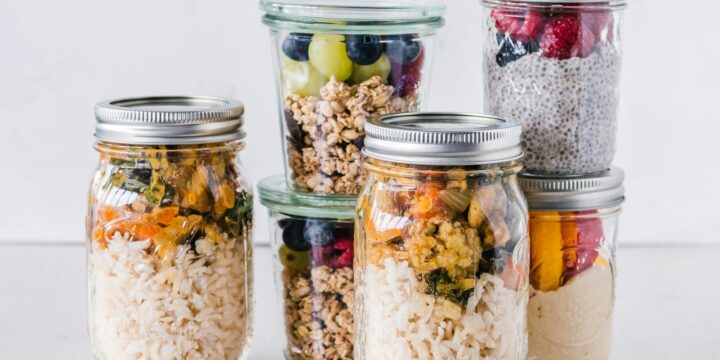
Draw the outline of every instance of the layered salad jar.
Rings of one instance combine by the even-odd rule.
[[[484,62],[485,110],[491,114],[520,121],[523,127],[524,164],[527,171],[544,174],[588,174],[603,171],[610,167],[615,153],[621,62],[621,11],[626,5],[624,1],[603,2],[579,0],[535,0],[525,1],[503,0],[483,0],[486,10],[484,16]]]
[[[339,195],[330,197],[288,189],[284,176],[279,175],[264,179],[258,185],[261,202],[268,207],[270,218],[270,233],[275,260],[275,272],[284,318],[286,340],[285,353],[286,358],[292,360],[319,359],[337,360],[352,359],[354,339],[353,311],[354,307],[353,263],[354,245],[354,224],[356,197]]]
[[[623,182],[624,174],[618,167],[608,171],[590,176],[556,178],[521,175],[521,185],[527,196],[530,209],[530,276],[531,292],[528,308],[529,352],[530,358],[559,360],[596,359],[609,359],[611,351],[612,322],[615,294],[615,246],[617,238],[618,220],[624,198]]]
[[[89,331],[96,359],[246,359],[251,334],[252,264],[251,228],[252,222],[252,189],[245,177],[238,153],[243,147],[245,134],[242,129],[243,105],[235,101],[208,97],[153,97],[105,101],[96,106],[97,127],[95,147],[99,154],[99,162],[90,187],[87,222],[87,270]]]
[[[368,184],[358,200],[355,244],[356,318],[355,359],[525,359],[527,349],[526,314],[529,262],[526,202],[518,183],[518,173],[521,168],[521,125],[486,116],[458,114],[420,113],[392,115],[366,123],[365,164],[369,172]]]
[[[429,1],[410,1],[372,2],[356,0],[310,0],[304,1],[282,0],[262,0],[261,7],[266,13],[263,20],[271,29],[271,44],[274,55],[287,180],[293,188],[314,193],[354,195],[360,192],[366,182],[367,173],[362,164],[361,152],[365,135],[364,124],[370,119],[385,114],[421,110],[429,77],[433,50],[433,34],[443,23],[444,5]]]

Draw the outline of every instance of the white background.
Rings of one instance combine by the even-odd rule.
[[[93,105],[100,100],[119,97],[167,94],[204,94],[241,99],[246,105],[248,145],[242,156],[254,181],[283,169],[267,29],[261,23],[255,0],[190,1],[186,0],[123,1],[51,0],[0,1],[0,242],[37,241],[80,242],[84,237],[86,191],[96,157],[92,147]],[[720,4],[709,1],[633,0],[625,18],[624,41],[625,52],[617,165],[626,168],[628,201],[621,225],[621,243],[689,243],[716,243],[720,229],[720,196],[717,140],[720,129],[720,32],[717,27]],[[429,105],[430,110],[482,111],[480,7],[475,0],[453,0],[448,3],[447,24],[438,34]],[[266,239],[265,210],[258,206],[257,239]]]

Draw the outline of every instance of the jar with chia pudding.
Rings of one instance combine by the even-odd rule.
[[[315,193],[357,195],[366,183],[367,174],[361,163],[361,151],[365,134],[364,125],[369,119],[385,114],[416,111],[423,107],[423,99],[429,78],[433,49],[433,34],[443,23],[442,15],[445,9],[442,3],[429,0],[422,1],[400,0],[377,2],[354,0],[262,0],[261,7],[266,13],[262,20],[271,29],[271,45],[273,53],[285,157],[287,182],[296,189]]]
[[[96,106],[96,149],[99,154],[99,162],[90,187],[87,226],[88,327],[95,359],[245,359],[248,352],[252,321],[252,189],[245,177],[238,153],[244,147],[243,106],[238,102],[221,98],[176,96],[124,99],[102,102]]]
[[[579,0],[482,0],[485,7],[484,72],[485,110],[493,115],[515,119],[523,124],[524,169],[532,173],[561,175],[597,173],[609,169],[615,153],[621,62],[621,11],[627,4],[622,0],[606,2]]]
[[[521,174],[520,183],[527,197],[530,210],[530,276],[531,292],[529,300],[527,318],[529,337],[529,357],[538,359],[567,360],[587,359],[606,360],[611,357],[612,323],[615,295],[615,248],[618,230],[618,220],[624,198],[623,181],[624,175],[621,169],[613,168],[609,171],[589,176],[565,177],[544,177]]]
[[[275,260],[275,275],[283,311],[286,342],[284,347],[286,358],[292,360],[311,360],[315,359],[342,360],[352,359],[354,338],[353,312],[354,286],[353,280],[354,224],[356,197],[347,195],[326,196],[293,190],[288,187],[284,176],[278,175],[263,179],[258,186],[261,202],[268,207],[270,218],[270,233]]]
[[[518,183],[521,153],[521,125],[486,116],[445,113],[393,114],[367,122],[365,151],[369,180],[358,201],[355,238],[356,324],[355,359],[525,359],[527,348],[526,317],[529,265],[527,204]]]

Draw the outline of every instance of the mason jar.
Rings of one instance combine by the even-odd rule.
[[[193,358],[246,359],[251,334],[252,286],[252,189],[245,177],[238,153],[244,146],[243,105],[236,101],[209,97],[151,97],[106,101],[96,105],[96,149],[99,154],[99,162],[90,187],[87,223],[87,274],[89,331],[96,359],[188,359]]]
[[[485,111],[493,115],[515,119],[522,123],[524,136],[523,141],[525,169],[531,173],[570,175],[598,173],[610,167],[615,154],[621,65],[621,12],[627,6],[624,0],[600,2],[592,0],[484,0],[484,65]]]
[[[358,200],[355,241],[356,319],[355,359],[525,359],[527,348],[526,317],[529,259],[526,201],[518,183],[518,173],[521,168],[521,125],[489,116],[446,113],[394,114],[366,123],[365,164],[369,172],[368,184]]]
[[[618,219],[624,199],[623,179],[625,175],[621,169],[614,167],[608,171],[590,176],[566,177],[542,177],[522,174],[520,183],[528,199],[530,211],[530,276],[531,292],[528,309],[529,355],[539,360],[609,359],[611,351],[612,321],[615,296],[615,248],[618,230]]]
[[[283,347],[287,360],[323,359],[332,360],[352,359],[354,339],[353,309],[354,289],[353,277],[354,225],[356,197],[336,195],[331,197],[298,191],[288,188],[284,175],[277,175],[262,180],[258,186],[261,201],[268,208],[270,220],[270,236],[274,258],[275,277],[284,320],[285,340]]]
[[[419,1],[372,2],[357,0],[298,1],[294,0],[263,0],[260,7],[266,12],[262,20],[270,29],[285,158],[285,171],[289,185],[301,191],[329,194],[357,195],[366,183],[367,174],[362,164],[361,151],[365,134],[364,125],[369,119],[386,114],[422,110],[429,79],[433,52],[433,34],[443,23],[444,4],[433,1]]]

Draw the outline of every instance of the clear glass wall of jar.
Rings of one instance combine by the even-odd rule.
[[[624,174],[618,167],[609,171],[591,176],[568,178],[555,178],[521,175],[521,184],[527,195],[530,211],[531,292],[528,309],[529,356],[540,360],[609,359],[611,351],[613,309],[615,300],[614,281],[616,275],[615,246],[617,240],[618,220],[624,198],[622,185]]]
[[[180,359],[195,358],[246,359],[251,334],[252,270],[252,189],[245,177],[238,154],[244,145],[244,133],[241,129],[243,108],[239,102],[215,98],[185,97],[159,97],[108,101],[97,105],[96,149],[101,157],[90,188],[87,224],[87,265],[89,330],[96,359],[142,358],[147,359]]]
[[[286,176],[289,184],[298,190],[328,194],[358,194],[365,184],[367,176],[361,162],[365,122],[370,118],[391,113],[417,111],[423,108],[423,97],[429,81],[433,50],[433,34],[443,23],[444,6],[438,2],[399,1],[391,3],[356,0],[347,1],[333,0],[326,1],[262,0],[261,7],[267,12],[262,21],[270,27],[283,141],[285,149]]]
[[[601,172],[609,168],[615,155],[621,66],[621,11],[626,5],[625,1],[551,0],[514,1],[510,0],[483,0],[486,10],[484,14],[484,65],[485,111],[493,115],[515,119],[522,123],[524,135],[523,141],[525,169],[531,173],[573,175]]]
[[[268,207],[270,218],[270,233],[275,260],[274,265],[276,282],[284,316],[284,326],[287,343],[283,346],[287,360],[308,360],[312,359],[343,360],[352,359],[354,341],[353,306],[354,293],[353,272],[355,196],[328,196],[302,192],[288,189],[284,176],[279,175],[264,179],[258,186],[262,203]]]
[[[525,199],[519,187],[517,175],[521,168],[520,126],[494,118],[474,115],[418,113],[383,117],[380,121],[370,121],[367,126],[366,149],[369,181],[357,204],[355,265],[356,285],[356,359],[472,359],[477,358],[524,359],[527,351],[525,316],[528,293],[528,268],[527,209]]]

